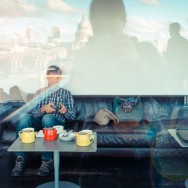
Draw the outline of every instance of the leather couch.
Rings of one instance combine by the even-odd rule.
[[[151,154],[151,150],[155,150],[155,146],[158,135],[165,130],[170,127],[174,127],[177,120],[177,114],[174,110],[178,106],[183,105],[183,97],[176,97],[172,96],[166,97],[155,96],[151,97],[147,96],[142,96],[141,98],[143,106],[144,117],[137,127],[131,127],[130,123],[126,123],[119,125],[114,125],[110,121],[108,125],[100,126],[93,122],[93,118],[97,111],[103,107],[111,111],[113,106],[113,100],[115,96],[73,96],[75,101],[75,105],[77,113],[77,117],[74,121],[66,123],[65,129],[70,130],[79,131],[85,129],[90,129],[97,132],[97,152],[93,153],[85,154],[87,155],[110,156],[137,156],[135,157],[150,156]],[[29,111],[29,105],[32,101],[33,94],[28,94],[26,102],[20,101],[11,101],[1,104],[0,113],[0,122],[1,126],[0,135],[0,143],[1,153],[7,151],[7,148],[13,143],[16,138],[16,133],[15,131],[17,118],[19,114],[24,112]],[[158,118],[154,118],[154,113],[159,113],[161,114],[161,118],[158,114]],[[157,105],[157,112],[154,105],[154,104],[150,101],[155,101]],[[153,117],[153,119],[148,120],[148,116]]]

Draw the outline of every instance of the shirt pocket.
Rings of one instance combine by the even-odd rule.
[[[60,103],[63,104],[64,102],[64,98],[60,95],[56,96],[56,97],[54,101],[54,105],[59,105]]]

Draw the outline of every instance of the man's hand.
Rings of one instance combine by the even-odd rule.
[[[41,113],[45,113],[43,112],[48,113],[52,113],[56,111],[53,107],[55,105],[53,103],[49,103],[49,104],[42,107],[41,109]]]
[[[62,104],[60,104],[60,108],[61,106],[60,110],[57,110],[62,114],[66,114],[68,111],[66,107]]]

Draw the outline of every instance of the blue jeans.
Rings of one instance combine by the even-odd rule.
[[[36,129],[36,128],[40,129],[44,128],[53,127],[55,125],[64,125],[64,122],[61,121],[57,119],[54,115],[50,114],[47,114],[42,117],[38,118],[34,118],[32,115],[28,114],[25,114],[21,115],[19,120],[18,123],[16,130],[16,135],[18,139],[18,132],[25,128],[27,128],[32,127]],[[42,155],[42,160],[49,160],[53,158],[53,153],[51,152],[43,152]],[[15,155],[23,157],[23,159],[26,159],[27,155],[27,153],[25,152],[16,152]]]

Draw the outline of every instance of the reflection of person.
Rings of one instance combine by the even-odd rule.
[[[60,68],[56,66],[50,66],[47,71],[47,76],[48,86],[44,88],[37,91],[35,95],[34,102],[34,107],[31,112],[31,114],[25,114],[21,116],[16,129],[18,137],[18,132],[22,130],[23,128],[40,126],[42,128],[52,127],[55,125],[64,125],[66,120],[72,120],[76,117],[73,98],[70,92],[58,86],[61,79],[61,74],[62,72]],[[49,175],[53,168],[52,152],[43,152],[42,155],[42,164],[37,173],[37,175],[41,176],[45,176]],[[21,176],[24,172],[27,153],[23,152],[19,152],[15,154],[17,157],[15,166],[12,172],[12,176]],[[55,109],[56,106],[60,107],[59,110]]]
[[[18,100],[21,101],[19,100],[23,101],[22,94],[21,96],[20,90],[18,86],[14,86],[10,88],[10,93],[9,100]]]
[[[180,31],[181,27],[179,23],[171,23],[169,26],[169,32],[171,37],[168,41],[166,53],[167,57],[167,59],[171,65],[174,62],[180,63],[184,62],[188,62],[188,40],[182,36],[181,37]]]
[[[126,21],[126,13],[124,4],[122,0],[93,0],[90,7],[90,20],[93,32],[93,36],[86,45],[86,47],[79,51],[75,56],[75,61],[73,65],[73,68],[70,79],[66,86],[74,93],[79,94],[98,94],[96,95],[105,94],[109,95],[142,94],[148,93],[155,90],[156,87],[147,87],[149,86],[155,85],[154,79],[156,82],[158,76],[151,63],[148,64],[146,69],[146,62],[141,58],[128,36],[123,32]]]
[[[0,88],[0,103],[7,102],[9,98],[8,94],[4,92],[2,88]]]
[[[94,37],[90,38],[89,42],[86,45],[86,47],[79,51],[75,56],[75,61],[72,72],[71,76],[70,81],[67,85],[67,87],[72,89],[72,91],[78,94],[112,94],[112,89],[115,93],[117,92],[121,94],[123,88],[119,87],[118,83],[122,82],[125,80],[130,79],[130,73],[135,69],[138,64],[138,54],[127,36],[123,32],[124,26],[126,19],[126,14],[124,5],[122,0],[108,0],[110,1],[103,0],[99,1],[93,0],[90,7],[90,20],[93,32]],[[135,76],[133,79],[137,79]],[[125,74],[127,75],[125,79]]]
[[[187,67],[188,65],[188,40],[182,36],[181,37],[180,31],[181,27],[179,23],[174,22],[169,25],[169,33],[171,37],[170,38],[168,41],[166,52],[166,56],[170,72],[171,72],[172,77],[176,79],[177,87],[182,87],[184,80],[187,80],[187,71],[185,67]],[[181,78],[180,76],[181,74]]]
[[[151,64],[153,64],[155,66],[160,65],[161,59],[160,55],[159,54],[159,53],[156,48],[151,42],[145,41],[139,42],[137,38],[138,37],[133,36],[131,37],[130,37],[132,42],[133,42],[134,45],[139,54],[143,59]]]

